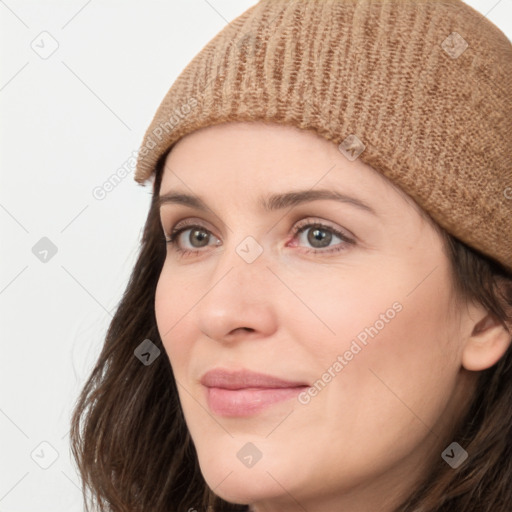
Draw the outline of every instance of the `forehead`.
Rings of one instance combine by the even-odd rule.
[[[223,185],[233,185],[238,180],[243,180],[246,184],[267,186],[274,185],[284,187],[300,182],[311,187],[321,180],[324,185],[328,180],[332,186],[342,179],[346,187],[350,184],[362,188],[375,171],[360,161],[350,162],[341,154],[336,145],[311,130],[303,130],[294,126],[259,122],[229,122],[201,128],[184,136],[175,144],[167,155],[163,167],[163,189],[181,184],[186,180],[196,185],[205,184],[211,185],[222,181]],[[374,179],[385,179],[377,175]]]
[[[336,144],[322,137],[314,131],[301,129],[295,126],[275,123],[235,121],[203,127],[187,134],[176,142],[166,157],[161,170],[163,172],[159,195],[176,190],[191,194],[207,197],[227,189],[242,189],[250,195],[265,191],[282,192],[295,188],[339,187],[340,191],[355,194],[362,198],[366,195],[368,202],[384,196],[395,201],[404,202],[411,207],[426,221],[432,225],[433,220],[409,195],[382,174],[359,159],[351,162],[341,153]]]
[[[176,142],[167,156],[166,165],[175,161],[186,163],[190,160],[204,160],[210,158],[214,155],[217,160],[229,161],[235,163],[241,158],[242,162],[246,167],[251,168],[261,162],[275,163],[281,165],[294,156],[304,156],[309,155],[309,159],[317,158],[328,155],[332,157],[337,155],[338,151],[335,145],[312,130],[303,130],[291,125],[258,121],[252,122],[233,121],[204,127],[187,134]]]

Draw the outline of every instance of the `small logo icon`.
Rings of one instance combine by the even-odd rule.
[[[240,53],[245,46],[245,52],[253,57],[255,53],[255,36],[251,33],[247,33],[236,42],[236,49]]]
[[[32,451],[30,455],[36,464],[43,469],[47,469],[59,458],[59,454],[55,448],[51,444],[46,441],[43,441]]]
[[[238,255],[248,263],[252,263],[254,261],[262,254],[263,250],[262,246],[251,236],[248,236],[237,246],[236,251]]]
[[[42,31],[31,43],[31,47],[34,51],[39,57],[45,60],[47,59],[58,49],[59,45],[58,41],[47,31]]]
[[[350,161],[356,160],[366,147],[360,139],[356,135],[352,134],[347,137],[339,144],[338,148],[343,155]]]
[[[457,442],[453,442],[442,452],[441,456],[452,468],[456,469],[468,458],[468,454]]]
[[[252,443],[248,441],[237,453],[237,457],[243,464],[249,468],[252,468],[262,457],[262,452]]]
[[[445,51],[452,59],[456,59],[468,48],[468,44],[461,35],[456,32],[452,32],[442,43],[441,46]]]
[[[42,237],[32,248],[32,252],[42,263],[46,263],[56,254],[58,250],[56,245],[52,241],[46,237]]]
[[[149,339],[145,339],[144,341],[140,343],[134,351],[134,355],[145,365],[147,366],[151,365],[154,360],[159,356],[161,352],[159,348]]]

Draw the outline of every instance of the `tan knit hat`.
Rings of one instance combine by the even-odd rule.
[[[182,71],[159,106],[139,149],[135,180],[141,184],[150,177],[177,140],[200,127],[231,121],[267,121],[312,130],[335,144],[348,159],[359,158],[400,187],[452,235],[512,270],[512,45],[503,33],[476,10],[457,0],[260,0],[218,33]]]

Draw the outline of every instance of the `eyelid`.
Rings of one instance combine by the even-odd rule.
[[[338,227],[331,222],[320,218],[315,216],[308,216],[308,217],[293,224],[293,232],[295,236],[300,230],[303,227],[309,226],[317,224],[322,225],[330,229],[334,232],[340,232],[337,236],[342,235],[342,236],[355,242],[357,238],[350,231],[345,228]]]
[[[311,215],[298,215],[299,220],[292,219],[292,225],[297,229],[309,224],[314,223],[324,224],[334,230],[341,231],[349,237],[355,240],[357,237],[352,232],[345,228],[338,227],[328,220],[323,219],[319,216]],[[171,231],[176,231],[186,226],[194,227],[195,226],[200,225],[206,229],[212,234],[215,230],[210,227],[210,223],[198,217],[187,217],[185,218],[171,223],[172,227]],[[162,220],[162,226],[164,223]]]
[[[203,219],[192,217],[188,217],[178,221],[171,224],[173,226],[168,234],[170,236],[174,232],[178,231],[180,229],[187,227],[193,227],[198,225],[202,227],[209,232],[213,234],[213,230],[208,222]]]

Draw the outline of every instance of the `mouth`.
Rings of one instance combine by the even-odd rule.
[[[283,380],[277,377],[260,373],[251,372],[246,370],[231,372],[221,369],[216,369],[206,373],[201,379],[201,383],[205,389],[206,399],[209,408],[213,413],[221,416],[236,417],[252,416],[275,404],[294,398],[301,392],[310,386],[304,382]]]

